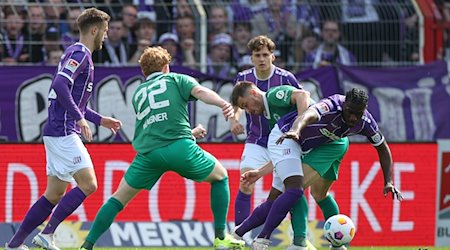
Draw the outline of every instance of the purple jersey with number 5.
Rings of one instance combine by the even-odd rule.
[[[59,64],[51,85],[48,97],[49,106],[48,109],[48,119],[43,131],[43,136],[66,136],[75,133],[80,133],[80,130],[76,123],[80,119],[85,118],[85,113],[87,119],[91,121],[88,116],[93,113],[86,114],[87,104],[90,98],[94,86],[93,82],[94,78],[94,67],[91,56],[91,52],[87,47],[80,43],[76,43],[66,49]],[[94,122],[98,124],[99,120]]]
[[[301,90],[302,88],[298,81],[292,73],[286,70],[282,69],[278,67],[273,67],[271,75],[266,79],[257,79],[255,68],[253,68],[240,72],[236,78],[235,83],[239,81],[248,81],[254,83],[261,91],[267,92],[270,88],[283,85],[290,85]],[[247,134],[246,143],[250,143],[257,144],[264,147],[267,147],[268,136],[270,132],[270,128],[268,120],[264,116],[260,115],[251,115],[246,112],[247,125],[246,126]]]
[[[333,141],[345,137],[358,134],[366,136],[371,143],[375,146],[378,146],[383,143],[384,138],[380,132],[377,123],[372,116],[366,109],[359,123],[358,123],[353,127],[349,127],[344,121],[342,114],[343,108],[343,104],[345,100],[345,96],[341,95],[332,95],[332,96],[325,98],[309,107],[312,108],[316,111],[319,116],[319,120],[302,130],[299,142],[303,152],[307,151],[329,141]],[[281,118],[277,123],[282,132],[287,132],[291,127],[297,115],[296,111],[288,114]]]

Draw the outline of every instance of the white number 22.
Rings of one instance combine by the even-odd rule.
[[[135,101],[138,101],[137,116],[137,120],[141,120],[153,109],[157,109],[166,107],[171,105],[170,104],[169,100],[165,100],[157,102],[155,100],[155,96],[163,93],[167,90],[167,86],[165,80],[158,80],[150,85],[146,88],[141,88],[135,97]],[[141,111],[142,106],[147,98],[149,105],[145,109]],[[154,89],[152,88],[159,86],[159,88]]]

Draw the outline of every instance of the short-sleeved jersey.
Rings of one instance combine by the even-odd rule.
[[[271,75],[266,79],[258,79],[256,75],[256,71],[254,67],[250,69],[240,72],[235,79],[235,83],[239,81],[248,81],[254,83],[261,91],[267,92],[271,88],[282,85],[290,85],[296,88],[301,89],[302,87],[298,81],[292,73],[288,71],[275,66],[273,66]],[[258,115],[251,115],[246,112],[247,123],[246,126],[247,134],[246,143],[252,143],[257,144],[264,147],[267,147],[268,136],[270,132],[270,128],[269,123],[266,117]]]
[[[268,121],[270,129],[272,129],[278,120],[283,116],[293,111],[296,111],[297,109],[296,105],[291,104],[291,99],[293,91],[297,89],[294,86],[284,85],[281,86],[275,87],[268,90],[265,94],[263,98],[265,109],[264,115]]]
[[[195,79],[189,76],[175,73],[169,73],[165,74],[158,72],[152,74],[147,77],[146,81],[140,84],[133,95],[132,102],[136,116],[135,132],[132,144],[136,151],[140,153],[148,153],[156,148],[168,145],[181,138],[193,138],[188,117],[188,109],[187,105],[190,100],[197,100],[191,94],[192,89],[200,84]]]
[[[66,136],[75,133],[81,133],[76,121],[82,117],[74,117],[73,114],[81,115],[83,117],[86,111],[86,107],[91,95],[91,93],[94,88],[94,65],[91,56],[91,52],[87,47],[80,43],[75,43],[66,49],[58,66],[57,71],[51,85],[48,98],[49,103],[48,112],[48,119],[43,131],[43,136]],[[61,104],[69,102],[56,94],[55,89],[60,88],[62,84],[68,84],[68,88],[75,104],[79,110],[68,110]]]
[[[320,118],[317,122],[309,125],[301,131],[299,143],[304,151],[306,151],[316,147],[324,143],[357,134],[366,136],[371,143],[375,146],[383,144],[384,138],[380,132],[377,123],[370,113],[366,109],[359,123],[352,127],[350,127],[345,123],[342,115],[343,105],[346,96],[340,95],[333,95],[323,99],[311,106],[318,114]],[[297,115],[297,112],[291,112],[279,120],[277,124],[278,124],[282,132],[287,132],[291,127]]]

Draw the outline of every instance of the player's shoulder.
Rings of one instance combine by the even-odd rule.
[[[254,70],[254,68],[249,68],[251,69],[247,69],[242,71],[238,73],[238,78],[253,74]]]
[[[294,77],[293,73],[290,72],[290,71],[277,67],[275,67],[274,74],[274,75],[286,77]]]

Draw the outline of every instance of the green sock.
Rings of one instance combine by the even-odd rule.
[[[321,209],[324,217],[326,221],[331,216],[339,214],[339,209],[338,205],[335,200],[332,196],[328,194],[327,197],[317,203]]]
[[[303,195],[296,203],[292,209],[291,212],[291,222],[293,230],[294,237],[293,244],[299,246],[306,246],[307,219],[308,215],[308,206],[307,201],[305,196]]]
[[[215,237],[221,239],[221,240],[225,238],[225,233],[226,221],[230,200],[230,195],[228,177],[223,178],[225,179],[211,183],[211,188],[210,197],[211,207],[214,219]]]
[[[90,243],[90,244],[94,245],[98,239],[110,226],[119,212],[124,208],[120,201],[112,197],[100,208],[97,214],[90,230],[86,238],[86,242]]]

